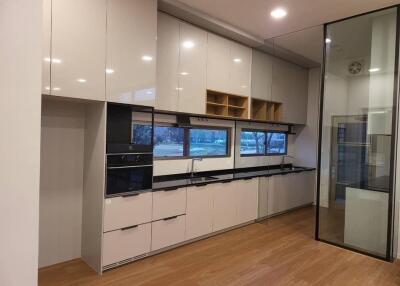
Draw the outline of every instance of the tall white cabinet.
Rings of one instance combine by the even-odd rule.
[[[268,101],[272,101],[272,87],[273,65],[273,57],[265,53],[255,50],[253,50],[252,57],[252,62],[251,85],[251,97],[254,98]]]
[[[105,76],[106,4],[106,0],[53,0],[51,6],[51,17],[51,59],[45,58],[44,61],[51,61],[51,95],[85,99],[105,100],[104,80]],[[48,20],[48,14],[43,15]]]
[[[163,13],[159,13],[158,24],[158,52],[157,75],[157,91],[156,108],[162,110],[177,111],[200,114],[205,113],[206,78],[207,38],[207,32]]]
[[[211,33],[208,33],[207,56],[207,89],[238,95],[246,96],[250,96],[252,50],[250,48]]]
[[[107,0],[107,31],[106,68],[105,72],[106,78],[106,95],[107,101],[150,106],[154,106],[156,93],[155,87],[156,83],[156,60],[157,16],[157,0]]]

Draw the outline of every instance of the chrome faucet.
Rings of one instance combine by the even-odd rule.
[[[295,157],[288,155],[283,155],[282,158],[280,166],[281,169],[283,169],[285,164],[285,158],[288,157],[294,159],[295,159]]]
[[[202,158],[192,158],[191,166],[191,170],[190,175],[192,177],[194,177],[194,162],[197,161],[202,161]]]

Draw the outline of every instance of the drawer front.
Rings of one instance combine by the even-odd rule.
[[[161,191],[153,192],[153,220],[158,220],[166,218],[173,216],[185,214],[186,212],[186,188],[181,188],[176,190],[166,191]]]
[[[185,235],[185,215],[181,215],[183,216],[179,216],[167,219],[152,222],[152,240],[151,249],[152,251],[156,250],[176,244],[184,241]]]
[[[138,225],[138,226],[124,230],[118,230],[104,233],[103,246],[103,265],[105,266],[121,261],[141,255],[150,252],[151,236],[151,223],[146,224]]]
[[[151,221],[152,203],[152,192],[147,192],[136,196],[126,197],[120,197],[110,198],[105,200],[104,215],[104,232],[108,231],[115,230],[135,225],[146,223]]]

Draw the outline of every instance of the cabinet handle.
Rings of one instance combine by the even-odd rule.
[[[128,194],[122,195],[123,198],[137,196],[141,194],[139,193],[131,193],[133,194]]]
[[[171,217],[165,218],[162,220],[166,221],[174,219],[175,219],[179,216],[173,216]]]
[[[135,225],[133,226],[132,226],[121,228],[122,232],[123,231],[135,228],[139,227],[137,226],[139,225]]]

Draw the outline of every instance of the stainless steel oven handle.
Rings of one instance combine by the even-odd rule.
[[[119,166],[111,167],[107,167],[107,169],[122,169],[135,168],[148,167],[152,167],[153,165],[151,164],[149,165],[145,165],[129,166]]]

